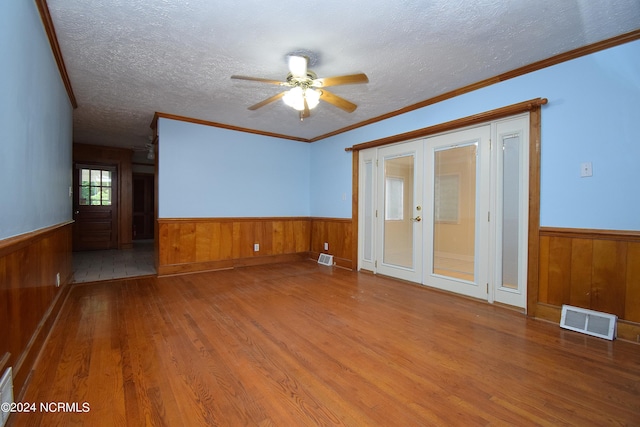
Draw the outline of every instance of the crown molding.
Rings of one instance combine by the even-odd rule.
[[[157,130],[157,121],[159,118],[163,118],[208,126],[241,132],[256,134],[275,138],[291,140],[308,143],[311,140],[302,138],[281,134],[274,133],[239,127],[226,124],[182,116],[159,112],[155,112],[153,119],[150,125],[151,129]]]
[[[536,71],[590,54],[640,39],[640,29],[609,39],[585,46],[542,60],[533,63],[463,87],[388,113],[310,139],[309,142],[314,142],[352,130],[431,105],[498,83]]]
[[[640,29],[631,32],[565,52],[546,59],[535,62],[481,81],[451,91],[385,114],[312,138],[308,139],[244,128],[192,118],[156,112],[150,128],[155,129],[157,125],[157,118],[160,117],[200,124],[232,130],[279,138],[311,143],[394,117],[468,93],[498,83],[536,71],[587,55],[640,39]]]
[[[59,71],[70,101],[74,109],[78,107],[77,101],[75,97],[69,76],[67,72],[62,53],[59,46],[53,22],[51,18],[48,6],[46,0],[34,0],[38,8],[44,28],[48,38],[52,52],[58,67]]]

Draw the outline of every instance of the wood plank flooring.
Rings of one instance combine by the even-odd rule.
[[[309,261],[163,278],[148,278],[74,285],[34,371],[22,402],[77,402],[70,411],[15,413],[9,419],[9,426],[305,426],[324,425],[369,426],[575,425],[579,426],[640,425],[640,346],[624,341],[611,342],[560,329],[557,325],[529,319],[517,312],[385,278],[321,266]]]

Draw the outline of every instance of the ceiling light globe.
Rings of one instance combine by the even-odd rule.
[[[320,92],[310,88],[306,88],[304,95],[307,101],[308,108],[311,109],[315,108],[318,104],[320,99]]]
[[[294,87],[285,93],[283,97],[283,100],[285,104],[299,111],[304,110],[304,97],[302,88],[298,87]]]

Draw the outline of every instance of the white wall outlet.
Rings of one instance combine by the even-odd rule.
[[[59,287],[61,284],[61,279],[59,271],[56,275],[56,287]]]
[[[254,252],[258,252],[260,250],[259,243],[255,243],[254,246]]]
[[[581,177],[591,177],[593,174],[592,167],[592,163],[590,162],[585,162],[581,163]]]
[[[328,242],[325,242],[324,245],[324,250],[328,250],[329,249],[329,245]]]

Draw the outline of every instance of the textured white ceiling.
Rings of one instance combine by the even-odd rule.
[[[78,107],[74,113],[74,141],[126,147],[145,145],[151,132],[149,126],[156,111],[261,131],[309,139],[379,116],[542,59],[640,28],[640,0],[317,0],[279,1],[249,0],[47,0]],[[323,102],[301,123],[296,112],[278,101],[252,112],[246,108],[283,90],[279,86],[229,79],[234,74],[284,80],[288,71],[285,54],[299,49],[313,53],[310,68],[322,77],[363,72],[369,76],[369,84],[332,87],[333,92],[359,105],[351,115]]]

